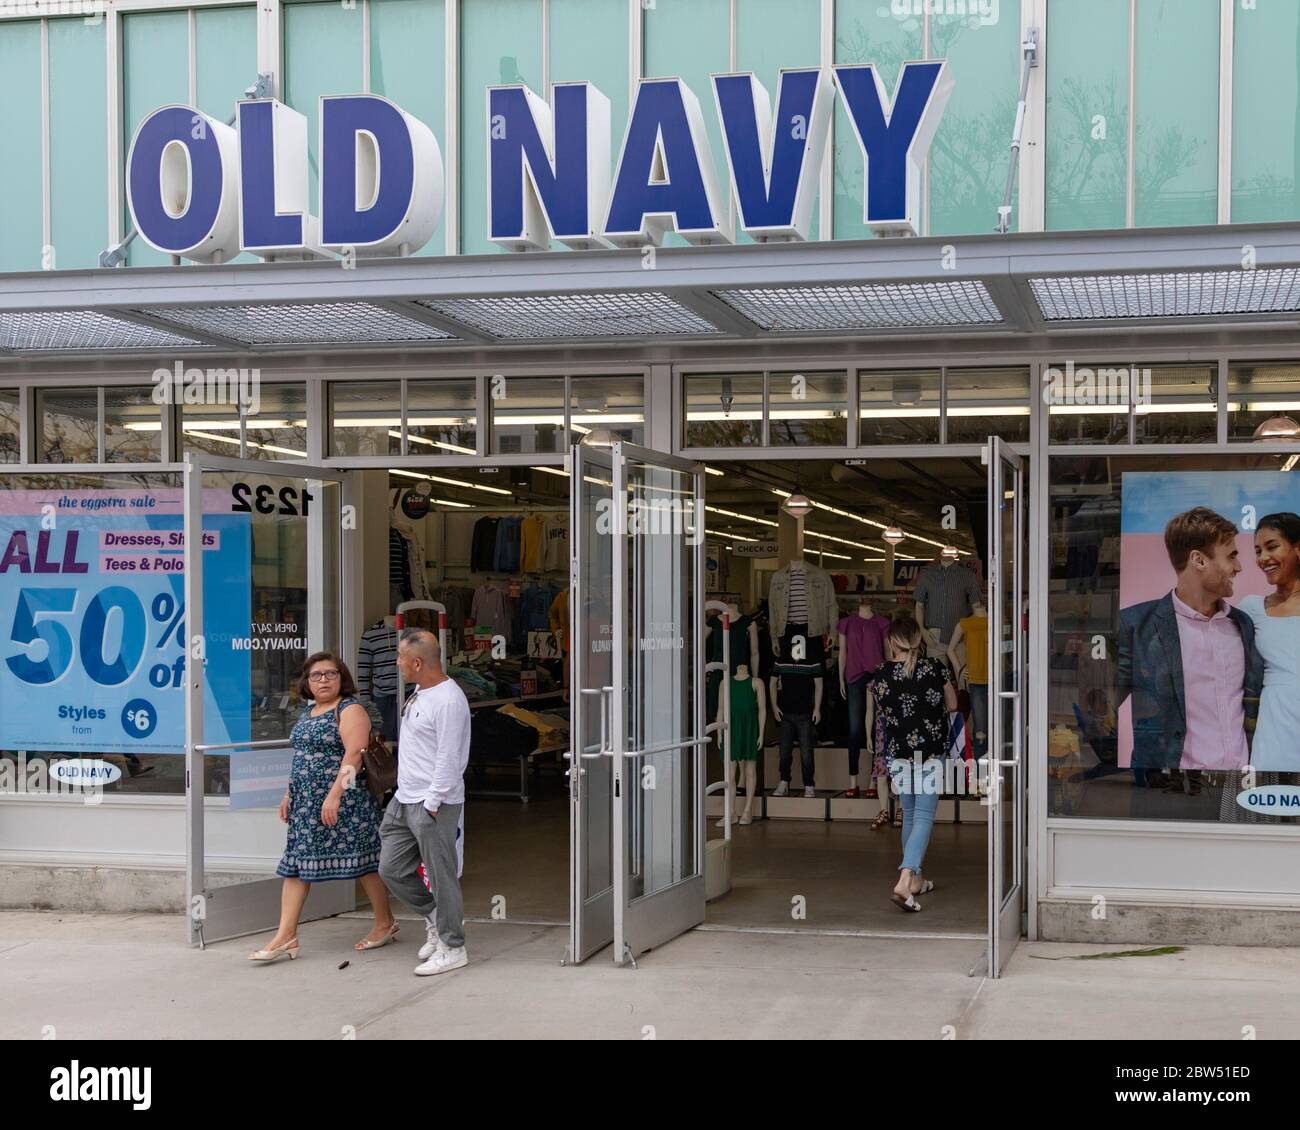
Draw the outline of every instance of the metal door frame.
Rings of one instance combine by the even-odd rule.
[[[204,472],[214,471],[339,483],[341,507],[353,505],[354,484],[350,473],[299,462],[231,458],[202,452],[188,452],[183,467],[184,590],[186,609],[187,650],[185,710],[186,911],[187,937],[192,946],[262,931],[277,924],[281,879],[270,877],[208,889],[205,880],[205,828],[204,759],[208,752],[277,748],[288,745],[288,735],[282,740],[206,745],[197,739],[203,735],[206,659],[194,657],[194,643],[204,635],[202,527]],[[340,543],[338,566],[339,649],[346,655],[354,652],[354,555]],[[314,883],[302,915],[303,922],[355,909],[354,885],[348,882]],[[308,593],[322,594],[326,581],[324,563],[325,510],[321,508],[308,528]],[[308,654],[319,648],[325,624],[323,601],[318,599],[308,612]]]
[[[986,755],[988,778],[988,946],[985,958],[989,977],[999,978],[1021,936],[1022,904],[1026,888],[1026,743],[1027,679],[1024,623],[1025,607],[1025,475],[1023,459],[998,437],[990,437],[986,458],[988,470],[989,590],[989,747]],[[1010,666],[1015,689],[1004,690],[1003,607],[1004,504],[1009,472],[1013,491],[1011,583],[1013,587]],[[1012,758],[1004,760],[1002,753],[1005,744],[1003,702],[1013,699]],[[1004,891],[1001,875],[1007,850],[1012,851],[1012,887]],[[1011,844],[1004,843],[1003,806],[1012,803]],[[1012,769],[1012,796],[1006,796],[1002,780],[1003,769]]]
[[[613,564],[614,591],[613,636],[611,755],[614,761],[613,790],[614,963],[634,963],[637,955],[676,937],[704,922],[705,894],[705,758],[702,752],[709,740],[705,732],[704,671],[705,539],[703,525],[706,474],[701,463],[627,443],[615,442],[611,449],[615,500],[627,500],[627,462],[632,461],[691,475],[700,522],[692,556],[694,586],[690,601],[695,655],[692,664],[694,721],[692,737],[660,746],[629,748],[627,729],[628,584],[632,577],[626,533],[626,506],[615,506],[619,533],[614,539]],[[628,860],[627,815],[631,792],[637,777],[637,761],[649,754],[684,750],[695,746],[692,798],[695,808],[692,874],[665,889],[629,901],[627,895]]]

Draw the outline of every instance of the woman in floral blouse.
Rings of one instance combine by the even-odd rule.
[[[894,791],[899,795],[903,813],[903,859],[891,899],[904,911],[914,912],[922,910],[916,896],[934,890],[934,884],[920,876],[942,789],[942,775],[949,728],[949,713],[957,709],[956,695],[946,665],[939,659],[921,657],[922,631],[915,619],[904,614],[894,620],[885,639],[887,660],[867,676],[884,729]]]

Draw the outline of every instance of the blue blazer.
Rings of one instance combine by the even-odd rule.
[[[1180,763],[1187,728],[1184,672],[1176,610],[1170,593],[1160,599],[1135,605],[1121,611],[1118,686],[1120,704],[1131,695],[1134,746],[1131,764],[1134,768],[1177,768]],[[1263,684],[1264,662],[1256,648],[1254,626],[1249,616],[1235,608],[1229,608],[1229,616],[1241,635],[1245,656],[1243,698],[1247,735],[1253,734]]]

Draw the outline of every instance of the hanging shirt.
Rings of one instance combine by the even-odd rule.
[[[517,572],[520,567],[520,537],[521,519],[516,517],[507,517],[499,520],[496,540],[494,570],[498,572],[511,573]]]
[[[490,627],[494,635],[500,635],[504,637],[508,645],[511,641],[511,613],[506,590],[492,582],[481,586],[476,590],[472,601],[471,614],[476,625]]]
[[[389,533],[389,583],[401,586],[405,589],[408,585],[407,556],[406,542],[398,532],[390,526]]]
[[[495,556],[497,540],[497,531],[500,519],[492,517],[484,517],[476,522],[473,530],[470,567],[472,572],[492,572],[495,568]]]
[[[550,629],[550,609],[558,591],[548,584],[535,584],[525,588],[521,594],[519,605],[519,622],[523,635],[532,630],[545,631]]]
[[[569,537],[569,517],[568,512],[552,516],[546,526],[544,535],[545,547],[543,557],[542,568],[547,571],[559,571],[568,572],[570,564]]]
[[[389,627],[381,620],[363,633],[359,642],[356,680],[358,688],[364,696],[396,697],[398,683],[396,663],[398,637],[395,628]]]
[[[546,519],[540,515],[530,515],[523,518],[520,528],[520,567],[523,572],[538,572],[542,570],[545,544]]]

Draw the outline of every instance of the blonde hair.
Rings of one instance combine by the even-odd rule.
[[[903,662],[906,675],[910,678],[914,671],[917,660],[920,656],[922,641],[922,632],[919,624],[911,615],[903,614],[893,620],[886,636],[886,641],[898,661]]]

